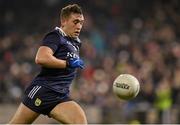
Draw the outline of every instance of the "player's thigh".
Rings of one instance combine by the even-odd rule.
[[[33,122],[39,115],[39,114],[33,111],[27,107],[22,103],[21,103],[17,110],[15,114],[9,123],[10,124],[29,124]]]
[[[85,114],[83,110],[76,102],[72,101],[66,101],[68,102],[64,102],[59,104],[54,108],[53,109],[50,113],[50,116],[58,121],[63,123],[76,124],[87,124],[87,120]]]

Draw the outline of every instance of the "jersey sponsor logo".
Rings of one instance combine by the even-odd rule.
[[[67,57],[74,58],[78,58],[80,57],[76,54],[72,52],[67,52]]]
[[[29,92],[28,97],[32,99],[33,99],[34,95],[40,90],[41,86],[34,86],[32,90]]]
[[[37,98],[36,98],[35,102],[35,106],[40,106],[42,102],[41,99]]]

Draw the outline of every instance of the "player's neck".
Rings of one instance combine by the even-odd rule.
[[[59,28],[58,26],[58,29],[64,36],[68,36],[65,30],[61,27]]]
[[[79,37],[76,38],[71,36],[65,28],[61,27],[58,29],[64,34],[66,34],[64,35],[72,39],[77,39]]]

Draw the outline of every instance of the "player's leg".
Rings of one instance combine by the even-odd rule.
[[[10,124],[29,124],[33,122],[39,115],[39,114],[33,111],[27,107],[22,103],[21,103],[17,110],[15,114],[9,123]]]
[[[87,120],[84,112],[82,109],[76,102],[72,101],[66,101],[68,102],[64,102],[57,105],[56,106],[50,113],[50,117],[51,117],[62,123],[75,124],[87,124]]]

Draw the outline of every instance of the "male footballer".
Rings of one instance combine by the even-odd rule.
[[[12,119],[10,120],[9,124],[28,124],[33,123],[37,117],[41,114],[47,115],[53,118],[61,123],[76,124],[87,124],[87,120],[84,112],[78,103],[69,98],[69,90],[71,83],[74,78],[76,74],[76,68],[84,68],[84,62],[80,59],[79,54],[81,43],[80,39],[78,37],[80,33],[84,21],[84,17],[80,6],[76,4],[72,4],[62,8],[60,18],[61,16],[60,23],[60,27],[57,27],[52,31],[45,35],[42,41],[42,43],[37,52],[35,60],[36,64],[41,65],[41,70],[39,74],[35,77],[25,91],[24,96],[21,103]]]

